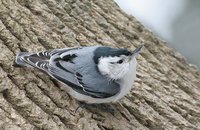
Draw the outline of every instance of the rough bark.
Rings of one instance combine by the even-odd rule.
[[[183,130],[195,130],[200,129],[200,72],[196,67],[188,63],[183,56],[154,36],[150,31],[146,29],[133,17],[122,12],[113,0],[22,0],[0,0],[0,130],[63,130],[67,129],[82,130],[148,130],[150,129],[155,130]],[[141,54],[138,58],[137,79],[130,93],[118,103],[93,107],[80,108],[74,115],[74,110],[79,106],[79,102],[73,99],[65,92],[59,89],[57,86],[49,77],[35,69],[19,68],[13,67],[15,56],[19,51],[38,51],[46,49],[68,47],[83,45],[88,45],[101,44],[110,46],[121,47],[132,49],[142,43],[146,43]],[[114,109],[114,112],[109,112],[108,109]]]

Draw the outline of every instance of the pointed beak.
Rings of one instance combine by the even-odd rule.
[[[132,54],[133,55],[137,55],[141,50],[144,45],[142,45],[140,46],[133,51]]]
[[[140,52],[144,45],[142,45],[140,46],[133,51],[130,56],[130,60],[131,59],[139,54],[139,52]]]

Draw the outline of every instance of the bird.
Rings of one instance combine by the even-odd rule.
[[[132,87],[136,76],[136,69],[137,63],[136,58],[140,51],[143,45],[140,46],[133,51],[129,51],[128,49],[109,47],[110,46],[95,45],[93,46],[77,47],[67,48],[55,49],[40,51],[36,53],[26,52],[19,52],[16,57],[15,62],[18,66],[26,67],[30,67],[37,68],[47,73],[51,77],[58,82],[67,89],[67,93],[77,100],[86,103],[91,104],[95,104],[110,103],[115,102],[119,100],[127,94],[128,94]]]

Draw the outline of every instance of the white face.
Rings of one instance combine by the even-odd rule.
[[[102,74],[107,76],[112,79],[122,79],[130,70],[131,69],[135,69],[136,64],[136,60],[134,56],[128,56],[122,55],[119,57],[102,57],[99,59],[99,63],[98,66],[99,70],[101,73]]]

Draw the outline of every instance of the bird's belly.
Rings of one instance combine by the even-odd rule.
[[[82,94],[75,91],[70,87],[67,85],[59,82],[60,89],[64,90],[65,91],[71,95],[69,96],[71,96],[77,100],[80,101],[90,104],[94,104],[93,103],[97,104],[104,103],[115,102],[120,99],[121,96],[118,94],[115,95],[107,98],[96,98]]]
[[[82,94],[77,92],[67,85],[62,83],[62,82],[59,84],[60,88],[64,90],[68,93],[74,98],[80,101],[90,104],[96,103],[97,104],[104,103],[115,102],[119,100],[125,96],[131,89],[133,82],[135,78],[132,79],[128,81],[125,81],[122,85],[121,83],[121,88],[119,92],[117,94],[107,98],[96,98]],[[136,76],[131,75],[134,77]]]

